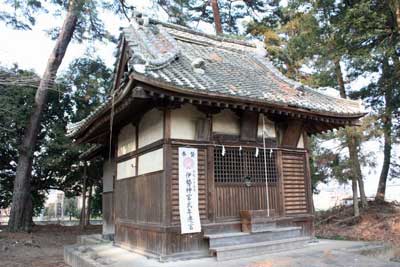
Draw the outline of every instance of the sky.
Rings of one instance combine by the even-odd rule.
[[[54,43],[47,35],[45,31],[50,26],[61,26],[64,16],[54,17],[50,14],[42,14],[37,17],[37,22],[31,31],[19,31],[11,29],[0,22],[0,65],[10,67],[14,64],[18,64],[20,68],[33,70],[40,76],[44,71],[48,57],[53,49]],[[66,69],[73,59],[87,55],[102,58],[109,67],[113,67],[115,61],[114,54],[116,50],[116,44],[96,42],[94,44],[87,42],[80,43],[72,42],[69,46],[62,64],[59,73]],[[347,196],[351,196],[351,189],[349,185],[340,185],[333,181],[326,185],[319,185],[321,193],[315,197],[315,202],[316,206],[324,207],[327,200],[336,194]],[[377,186],[379,174],[383,159],[383,154],[379,152],[376,156],[377,165],[375,169],[363,168],[363,173],[366,178],[365,184],[367,196],[374,196]],[[107,30],[111,32],[114,36],[118,36],[120,27],[127,26],[129,22],[125,19],[120,18],[110,12],[104,12],[100,14],[105,24]],[[163,21],[167,20],[167,15],[161,10],[155,8],[149,0],[131,0],[130,2],[135,4],[137,10],[145,13],[152,17]],[[400,194],[396,194],[400,186],[400,181],[389,181],[388,192],[388,198],[400,200]],[[381,145],[378,139],[374,141],[367,142],[362,146],[366,151],[382,151]],[[351,85],[355,89],[368,82],[371,77],[364,77]],[[212,32],[212,26],[203,24],[198,27],[204,31]],[[8,8],[2,3],[0,3],[0,10]]]

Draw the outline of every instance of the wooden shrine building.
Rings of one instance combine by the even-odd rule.
[[[164,260],[216,255],[220,259],[240,257],[298,246],[313,237],[313,208],[307,145],[310,135],[349,125],[357,125],[364,112],[359,102],[328,96],[284,77],[267,59],[263,48],[250,43],[202,33],[180,26],[158,22],[138,15],[129,27],[123,29],[119,45],[113,90],[108,101],[85,119],[69,127],[69,135],[79,143],[101,144],[111,152],[105,155],[103,185],[103,211],[104,219],[103,234],[113,236],[115,245]]]

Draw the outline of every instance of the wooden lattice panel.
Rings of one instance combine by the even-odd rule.
[[[276,164],[277,160],[277,150],[266,149],[266,163],[264,160],[264,150],[260,148],[256,156],[256,148],[243,148],[240,151],[238,147],[225,147],[225,154],[222,156],[222,147],[216,147],[214,150],[214,177],[215,181],[216,213],[217,218],[239,217],[240,210],[262,210],[267,209],[267,202],[270,209],[278,209],[278,172]],[[266,171],[268,178],[268,191],[269,201],[266,200]],[[250,179],[250,184],[246,185],[245,179]]]
[[[200,218],[202,220],[207,220],[207,189],[206,166],[207,164],[206,149],[198,149],[198,181],[199,199],[198,199]],[[179,208],[179,161],[178,148],[174,147],[172,150],[172,158],[171,181],[171,197],[172,223],[180,223]]]
[[[276,183],[278,179],[276,164],[276,158],[277,154],[275,150],[266,149],[266,163],[264,160],[264,150],[259,148],[258,155],[256,155],[256,148],[244,148],[240,151],[237,147],[233,148],[229,147],[225,147],[225,154],[222,156],[222,147],[216,147],[214,150],[214,171],[215,183],[224,185],[235,184],[243,184],[246,177],[250,178],[251,183],[265,185],[266,172],[267,172],[268,182],[271,183]]]
[[[307,190],[305,180],[306,174],[305,163],[305,157],[304,153],[288,152],[282,152],[282,173],[283,179],[284,201],[285,210],[286,214],[299,214],[308,212],[307,199]]]

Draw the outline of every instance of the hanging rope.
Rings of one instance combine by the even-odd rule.
[[[268,174],[267,165],[266,150],[265,133],[265,122],[264,115],[262,115],[263,129],[262,133],[263,139],[264,160],[265,173],[266,191],[267,210],[267,214],[268,218],[270,216],[269,207],[269,200],[268,183]],[[270,153],[272,152],[272,148],[270,151],[271,151]]]
[[[257,147],[258,146],[246,145],[226,145],[214,143],[194,143],[182,141],[175,141],[171,140],[171,144],[176,145],[184,145],[190,147],[208,146],[221,147],[225,147],[225,151],[227,147],[228,148],[239,148],[239,150],[245,148],[251,148],[256,149]],[[304,151],[304,149],[296,149],[271,147],[266,149],[270,150],[270,154],[271,156],[274,150],[279,151],[277,150],[290,152],[297,151]]]

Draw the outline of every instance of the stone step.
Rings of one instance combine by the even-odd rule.
[[[105,243],[107,244],[91,245],[81,245],[77,244],[64,246],[64,262],[68,265],[72,267],[105,267],[114,266],[115,261],[111,259],[110,255],[107,255],[107,257],[101,256],[98,254],[107,251],[113,248],[112,243]]]
[[[213,249],[219,247],[235,245],[251,243],[257,242],[261,242],[279,240],[290,238],[295,238],[301,236],[301,227],[281,227],[277,228],[264,229],[263,231],[255,233],[249,233],[241,232],[227,233],[213,234],[205,235],[205,237],[209,239],[209,243],[210,249]]]
[[[275,216],[275,211],[273,210],[267,211],[269,210],[242,210],[240,211],[241,223],[241,230],[244,232],[256,232],[261,231],[266,228],[269,228],[276,227],[276,221],[278,217]]]
[[[277,227],[276,226],[276,222],[274,221],[270,221],[272,222],[261,222],[257,223],[253,222],[251,224],[247,224],[243,223],[242,226],[242,231],[245,232],[255,233],[258,232],[262,232],[269,229]]]
[[[83,245],[91,245],[102,244],[111,242],[110,240],[106,240],[102,238],[101,234],[94,234],[92,235],[84,235],[78,236],[77,241],[78,244]]]
[[[299,237],[295,238],[291,238],[271,241],[250,243],[233,245],[229,246],[218,247],[209,250],[215,253],[219,262],[220,261],[256,256],[279,251],[285,250],[289,250],[303,247],[309,240],[310,242],[310,237]]]

